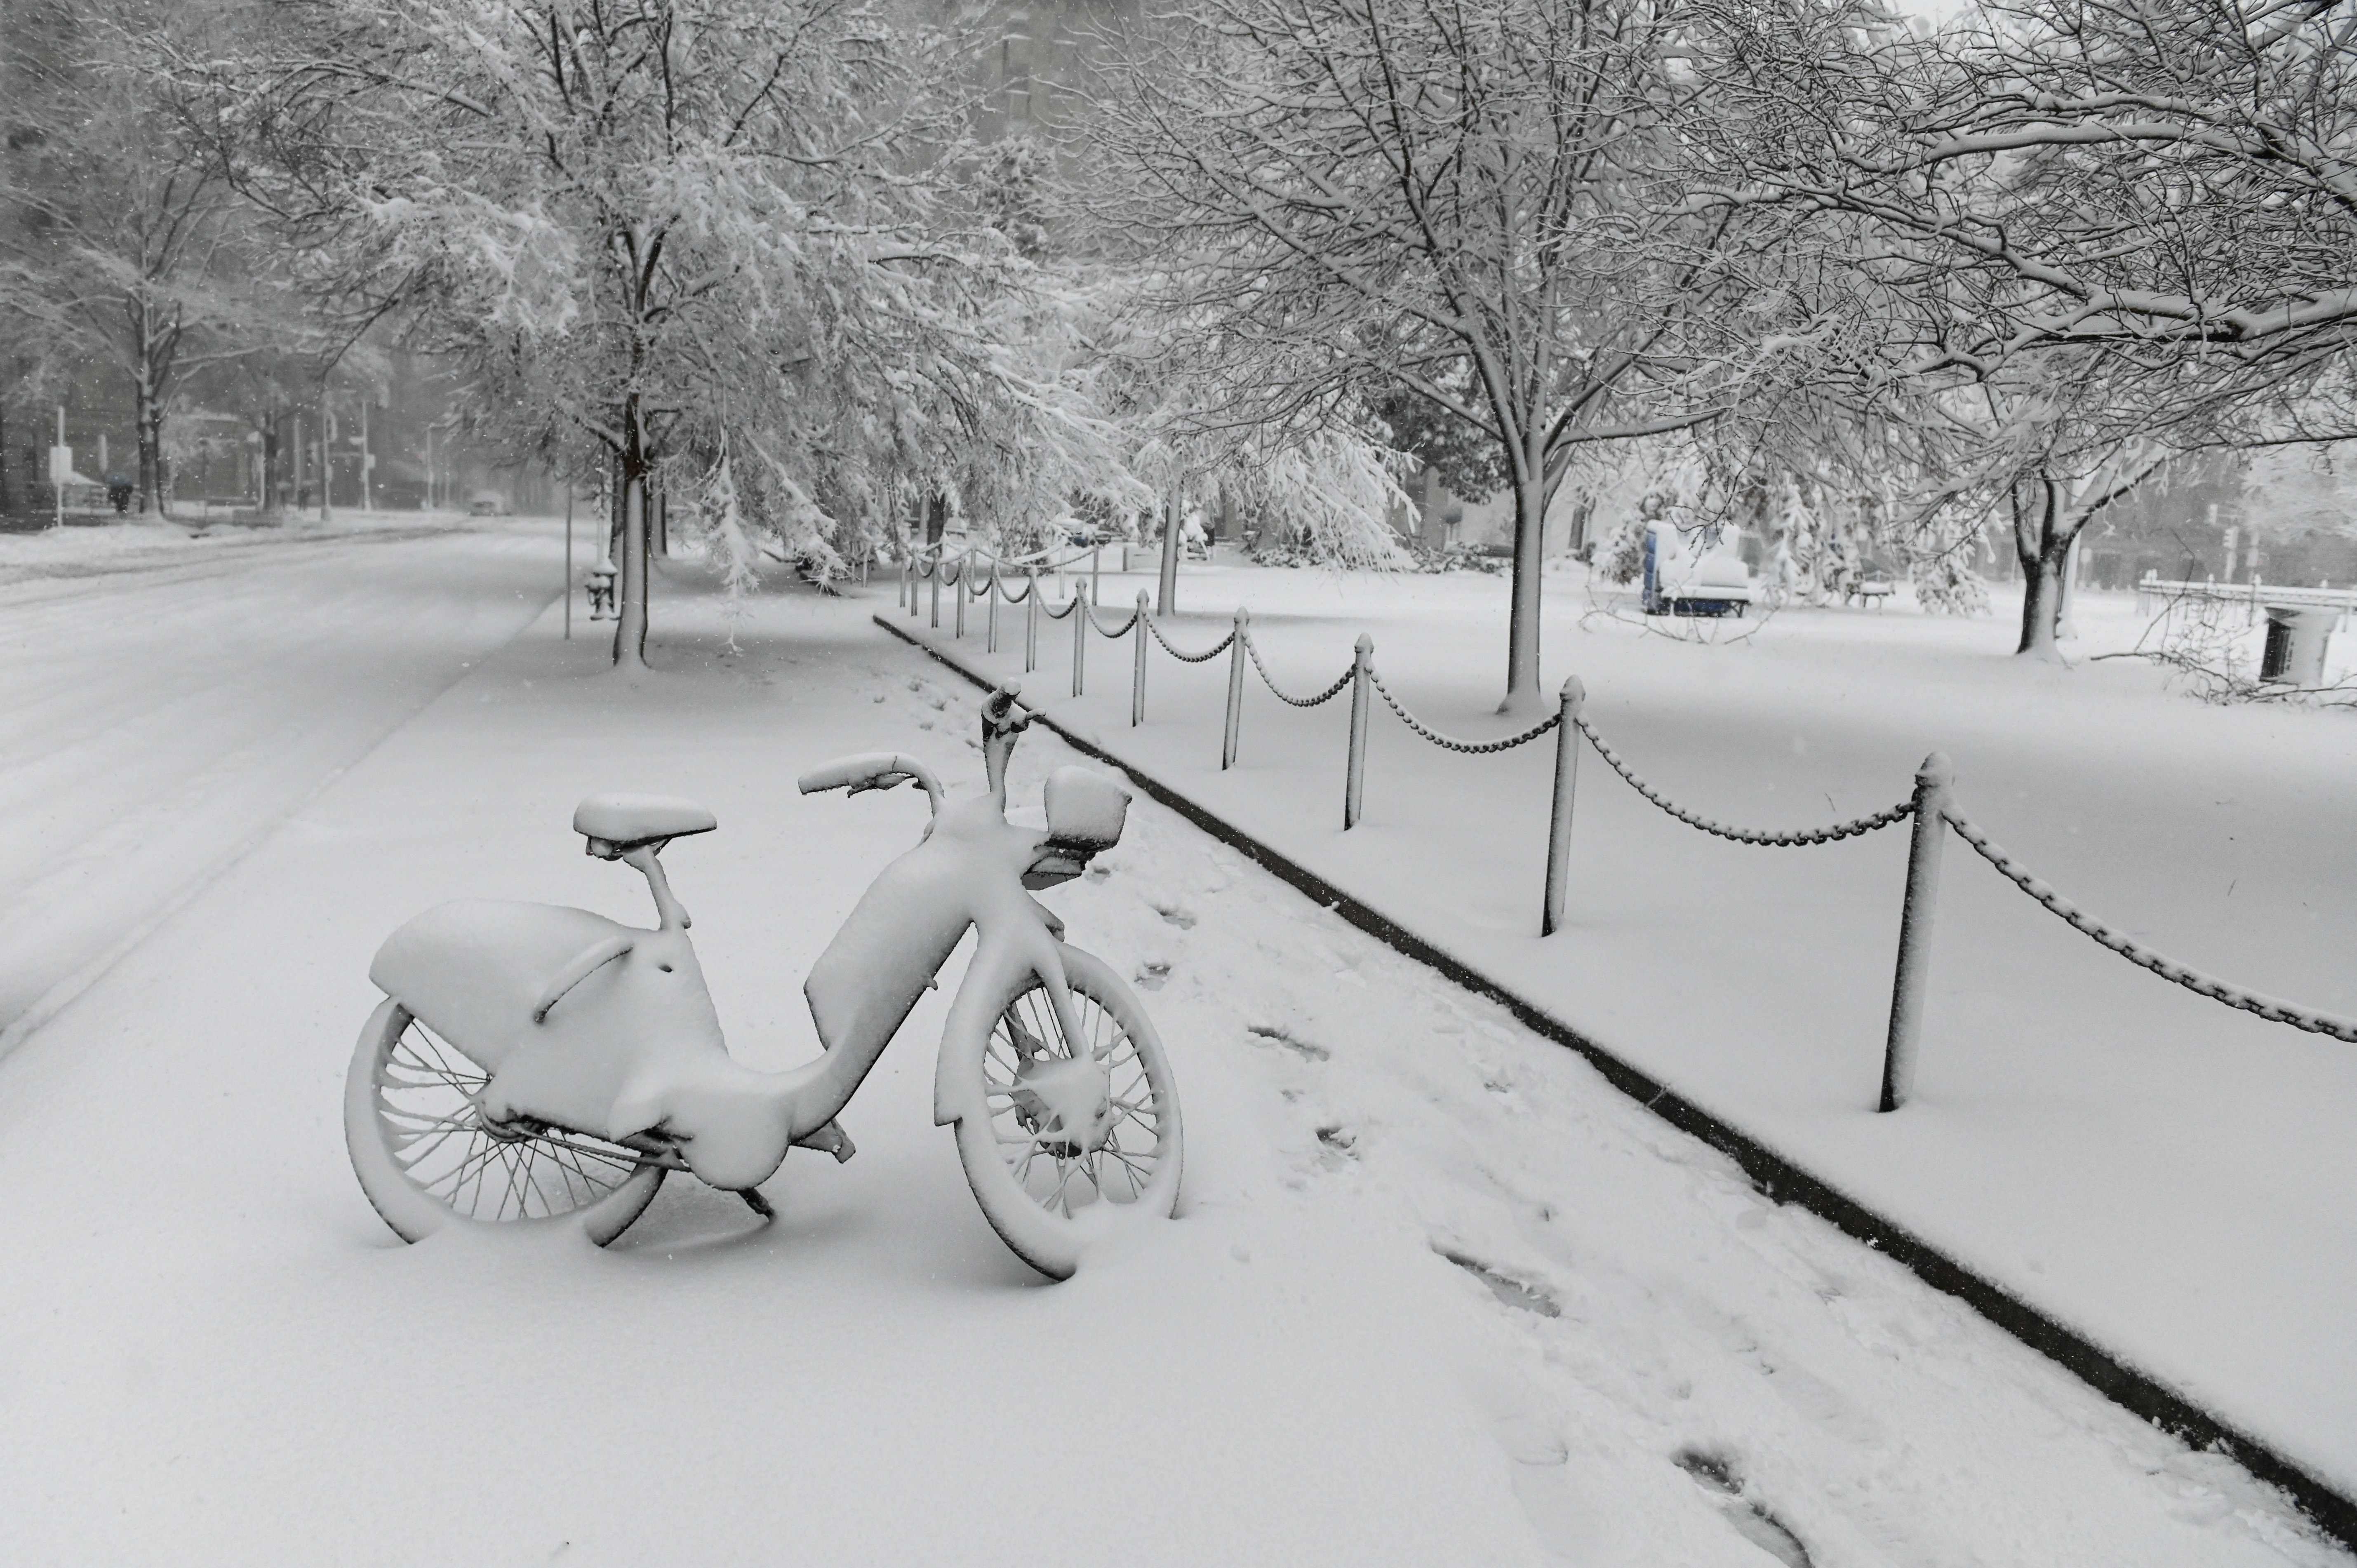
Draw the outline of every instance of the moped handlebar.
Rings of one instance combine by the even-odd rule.
[[[797,781],[800,791],[805,794],[846,788],[852,793],[892,788],[906,780],[914,780],[925,792],[932,808],[937,813],[943,798],[942,788],[931,772],[920,762],[898,753],[870,753],[840,758],[803,773]]]

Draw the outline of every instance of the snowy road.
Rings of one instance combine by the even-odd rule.
[[[538,614],[558,586],[558,547],[544,523],[350,522],[336,531],[148,542],[127,548],[76,529],[50,540],[16,541],[0,564],[0,1031],[50,997],[53,1006],[166,909]]]
[[[1033,1563],[1073,1551],[1129,1564],[1586,1564],[1588,1568],[2257,1567],[2346,1563],[2231,1463],[2185,1451],[1867,1249],[1755,1194],[1725,1160],[1655,1122],[1575,1058],[1346,926],[1146,801],[1098,876],[1047,895],[1081,942],[1136,978],[1171,1051],[1188,1115],[1188,1187],[1180,1220],[1049,1287],[1012,1261],[974,1207],[930,1107],[933,1053],[955,961],[845,1115],[859,1158],[796,1155],[768,1186],[777,1222],[680,1179],[610,1251],[550,1235],[393,1241],[350,1179],[337,1111],[373,945],[402,918],[449,896],[542,897],[642,920],[643,888],[580,853],[565,817],[591,788],[670,789],[705,800],[723,825],[668,856],[734,1049],[759,1066],[787,1066],[813,1048],[798,982],[867,879],[923,820],[910,795],[797,798],[793,774],[826,756],[882,746],[925,757],[972,788],[974,693],[866,624],[866,604],[767,596],[733,624],[670,580],[657,596],[657,676],[619,682],[543,618],[315,798],[0,1068],[0,1189],[34,1195],[0,1229],[0,1562],[49,1563]],[[1037,736],[1017,756],[1011,792],[1029,812],[1062,748]]]

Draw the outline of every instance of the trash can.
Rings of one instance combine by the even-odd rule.
[[[2307,688],[2321,686],[2328,639],[2340,614],[2332,609],[2269,606],[2259,676],[2261,682]]]

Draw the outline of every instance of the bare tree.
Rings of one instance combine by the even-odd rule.
[[[173,6],[152,0],[20,0],[20,8],[46,23],[47,48],[20,69],[24,85],[10,137],[13,178],[0,197],[13,209],[0,224],[0,295],[55,357],[93,360],[119,370],[132,387],[141,510],[162,510],[167,503],[164,426],[177,392],[204,368],[257,351],[285,317],[251,235],[250,216],[203,150],[181,138],[172,107],[150,91],[142,69],[150,42],[200,27],[215,6]]]
[[[1105,230],[1151,277],[1167,375],[1188,381],[1207,425],[1319,427],[1401,392],[1480,433],[1494,447],[1515,501],[1514,565],[1504,712],[1539,705],[1539,607],[1544,515],[1580,446],[1693,426],[1726,414],[1767,330],[1785,324],[1743,309],[1760,296],[1752,264],[1772,254],[1768,235],[1744,213],[1688,209],[1676,181],[1686,123],[1708,111],[1706,84],[1687,63],[1681,4],[1519,0],[1200,0],[1113,66],[1090,135],[1092,174],[1121,193],[1099,201]]]
[[[2357,246],[2357,37],[2344,5],[2278,0],[2023,0],[1929,34],[1897,27],[1875,5],[1838,0],[1698,0],[1729,109],[1702,129],[1696,208],[1802,209],[1846,234],[1853,286],[1878,330],[1850,346],[1856,417],[1897,424],[1927,471],[1947,473],[1929,502],[1992,507],[2006,516],[2027,583],[2019,651],[2051,653],[2071,546],[2092,518],[2178,454],[2227,446],[2336,438],[2350,430],[2348,388],[2357,313],[2349,261]]]
[[[1839,0],[1698,0],[1732,68],[1720,74],[1746,101],[1746,139],[1722,145],[1717,199],[1799,204],[1864,218],[1875,231],[1978,267],[2010,286],[1989,291],[1993,308],[1940,344],[1936,360],[1986,368],[2027,349],[2107,347],[2148,366],[2189,349],[2296,377],[2346,353],[2357,336],[2357,294],[2347,262],[2357,245],[2357,33],[2339,0],[2021,0],[1987,5],[1981,18],[1924,36],[1894,27],[1874,5]]]
[[[382,319],[463,369],[473,431],[518,455],[600,451],[620,474],[625,531],[617,663],[641,665],[647,626],[646,487],[657,469],[711,476],[736,539],[749,516],[823,564],[846,535],[888,528],[898,494],[1017,495],[1102,461],[1111,447],[1015,243],[952,199],[961,147],[956,50],[936,28],[859,0],[576,0],[490,8],[468,0],[285,0],[272,38],[234,59],[185,56],[179,75],[205,88],[222,161],[312,259],[315,296],[355,325]]]

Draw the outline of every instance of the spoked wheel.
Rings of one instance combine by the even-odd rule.
[[[364,1026],[348,1076],[345,1117],[348,1149],[361,1185],[374,1208],[396,1233],[414,1243],[453,1221],[578,1223],[590,1240],[602,1246],[623,1231],[648,1206],[666,1172],[629,1148],[552,1127],[489,1124],[475,1101],[487,1080],[482,1069],[429,1030],[397,1002],[387,999]]]
[[[1071,1276],[1086,1244],[1124,1225],[1169,1217],[1178,1192],[1182,1150],[1181,1121],[1169,1064],[1153,1027],[1133,993],[1103,962],[1068,947],[1062,952],[1081,1038],[1067,1039],[1039,977],[1023,973],[996,1010],[987,1039],[959,1059],[979,1062],[981,1113],[962,1116],[955,1131],[961,1160],[977,1201],[1003,1240],[1031,1265],[1056,1279]]]

